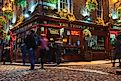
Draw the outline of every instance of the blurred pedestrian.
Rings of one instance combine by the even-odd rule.
[[[16,39],[16,34],[11,31],[9,31],[11,40],[10,41],[10,53],[11,63],[13,60],[14,51],[13,53],[14,50],[14,43]]]
[[[1,45],[0,52],[0,63],[2,60],[2,58],[4,47],[3,39],[1,39],[0,47]]]
[[[113,65],[114,68],[115,66],[115,60],[118,59],[119,59],[119,66],[117,67],[121,67],[121,60],[120,62],[121,56],[121,39],[117,39],[116,37],[114,48],[115,46],[114,51],[113,62],[114,60]]]
[[[29,55],[30,63],[31,65],[30,70],[34,70],[35,64],[35,56],[36,42],[34,37],[35,33],[33,29],[32,31],[31,29],[30,34],[28,34],[25,40],[25,43],[27,46],[28,51]]]
[[[41,34],[41,57],[40,55],[41,61],[41,69],[44,69],[44,60],[48,50],[49,50],[48,45],[48,39],[46,38],[46,34]]]
[[[53,42],[49,42],[48,47],[49,47],[49,51],[47,51],[48,63],[52,63],[52,59],[53,49]]]
[[[10,41],[6,39],[4,41],[4,48],[3,52],[2,57],[3,64],[5,64],[5,62],[10,62],[11,64],[10,51]]]
[[[2,57],[3,63],[4,64],[6,63],[4,62],[8,62],[12,63],[12,59],[10,53],[10,40],[11,42],[10,32],[8,32],[7,35],[4,40],[4,48]]]
[[[57,41],[55,41],[55,53],[56,59],[56,63],[58,66],[61,62],[61,55],[62,51],[61,53],[62,49],[62,45],[61,38],[57,38]]]
[[[25,43],[25,39],[23,39],[23,41],[20,47],[21,48],[22,58],[23,65],[25,65],[26,61],[27,48],[26,44]]]

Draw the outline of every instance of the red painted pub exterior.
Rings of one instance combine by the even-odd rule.
[[[17,36],[16,43],[16,48],[18,51],[19,47],[19,46],[23,40],[23,39],[26,35],[26,34],[29,30],[33,29],[38,32],[40,32],[46,34],[49,41],[49,42],[53,42],[56,38],[62,37],[63,43],[63,51],[62,56],[65,62],[66,61],[78,61],[83,60],[87,61],[96,60],[105,59],[109,58],[110,50],[110,27],[106,26],[98,25],[90,23],[88,23],[80,21],[74,21],[72,22],[65,19],[61,19],[56,17],[51,17],[44,15],[40,14],[40,12],[35,9],[34,13],[32,15],[29,19],[24,21],[24,22],[19,25],[19,28],[15,28],[11,30],[14,34],[15,32]],[[83,35],[83,30],[86,29],[90,30],[91,34],[92,34],[93,38],[95,41],[96,45],[95,45],[90,48],[88,48],[85,44],[86,42]],[[17,52],[16,55],[16,62],[18,59],[20,55],[21,57],[21,54]],[[54,56],[54,54],[50,54],[54,57],[52,58],[55,59]]]

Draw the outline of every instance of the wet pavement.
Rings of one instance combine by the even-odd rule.
[[[121,81],[121,75],[116,75],[116,69],[119,69],[119,67],[112,67],[112,65],[111,63],[106,61],[107,62],[102,61],[104,62],[98,62],[100,63],[96,62],[95,63],[93,62],[75,62],[63,63],[58,66],[54,66],[54,64],[50,64],[49,67],[47,63],[45,66],[45,70],[41,70],[39,65],[36,65],[35,70],[29,70],[29,64],[25,65],[27,66],[23,66],[19,63],[17,64],[15,63],[11,65],[0,65],[0,81]]]

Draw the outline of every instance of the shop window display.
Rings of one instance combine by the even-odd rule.
[[[65,46],[64,50],[64,54],[80,54],[80,31],[70,30],[65,30],[64,38],[63,42],[64,40],[64,48]]]
[[[91,48],[94,50],[105,50],[104,44],[105,46],[105,40],[104,42],[105,38],[106,37],[101,36],[97,36],[97,39],[95,39],[95,43],[96,42],[98,43]]]

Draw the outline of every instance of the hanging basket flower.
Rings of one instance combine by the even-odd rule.
[[[88,11],[95,10],[97,7],[97,2],[94,0],[90,1],[92,0],[87,0],[86,5],[86,7]]]
[[[104,27],[105,24],[103,19],[98,17],[96,23],[98,25],[103,25]]]
[[[67,19],[68,11],[66,9],[62,9],[64,10],[60,10],[59,12],[56,13],[61,17],[59,18],[66,19]]]
[[[75,14],[70,13],[67,15],[67,19],[70,21],[75,21],[76,19],[74,15]]]
[[[8,22],[7,21],[4,16],[0,16],[0,25],[4,25]]]
[[[92,35],[91,36],[91,31],[89,29],[85,29],[81,32],[83,32],[84,37],[91,37]]]
[[[117,9],[118,13],[118,17],[121,17],[121,7],[118,7]]]
[[[13,16],[13,11],[9,10],[5,10],[3,14],[5,15],[3,16],[5,16],[9,19],[11,19]]]

